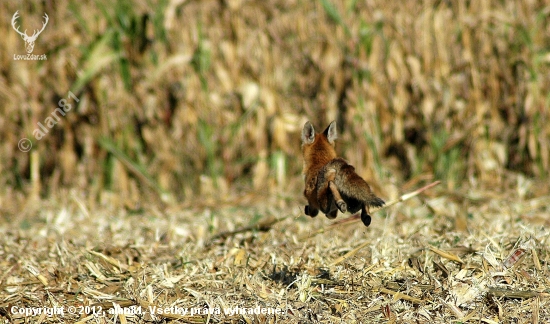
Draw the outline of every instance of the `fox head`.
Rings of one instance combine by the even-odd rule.
[[[331,122],[327,128],[321,133],[316,133],[312,124],[308,121],[304,126],[301,137],[302,143],[302,150],[304,158],[304,171],[307,171],[310,167],[315,166],[321,167],[337,156],[334,146],[337,138],[337,130],[335,121]]]

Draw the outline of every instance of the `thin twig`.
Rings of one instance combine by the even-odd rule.
[[[228,237],[233,236],[237,234],[252,231],[260,231],[264,232],[270,230],[272,226],[290,217],[291,216],[287,216],[279,218],[273,217],[269,217],[264,220],[259,222],[256,224],[247,226],[237,229],[233,231],[227,231],[219,233],[215,235],[210,239],[210,243],[218,239],[225,239]]]

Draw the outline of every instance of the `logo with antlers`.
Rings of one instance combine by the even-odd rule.
[[[17,33],[21,35],[21,36],[25,42],[26,45],[25,45],[27,53],[32,53],[34,48],[35,42],[38,36],[39,36],[46,26],[49,20],[49,16],[45,13],[43,19],[44,17],[45,21],[43,24],[42,29],[38,30],[34,30],[34,33],[30,36],[26,34],[26,29],[24,33],[19,31],[19,26],[16,26],[16,21],[18,17],[19,19],[18,11],[15,11],[17,12],[13,15],[11,23],[12,23],[12,27],[16,30]]]

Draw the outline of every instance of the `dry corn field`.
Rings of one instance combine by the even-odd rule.
[[[550,323],[550,4],[546,1],[452,1],[220,0],[96,1],[48,0],[0,2],[0,227],[0,323]],[[365,228],[356,215],[340,214],[336,220],[306,217],[300,136],[306,120],[322,130],[336,119],[339,136],[335,148],[388,204],[380,210],[372,209],[373,223]]]

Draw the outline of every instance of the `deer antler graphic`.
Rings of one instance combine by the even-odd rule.
[[[44,17],[45,21],[43,24],[42,29],[38,30],[34,30],[34,32],[32,36],[28,36],[25,29],[25,32],[20,32],[19,30],[19,26],[16,26],[16,21],[19,17],[18,12],[18,11],[13,15],[11,23],[12,23],[12,27],[16,30],[17,33],[21,35],[26,44],[26,50],[28,54],[32,53],[37,38],[44,29],[48,23],[49,19],[48,15],[45,13]]]

